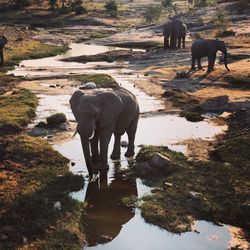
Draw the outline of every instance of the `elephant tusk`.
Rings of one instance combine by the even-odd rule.
[[[94,129],[90,137],[88,138],[91,139],[94,137],[95,132]]]

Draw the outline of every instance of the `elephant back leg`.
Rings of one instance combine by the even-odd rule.
[[[177,44],[178,48],[181,48],[181,37],[178,37],[177,41],[178,39],[178,46]]]
[[[182,46],[184,50],[185,48],[185,36],[183,36],[182,39]]]
[[[120,157],[120,148],[121,138],[121,134],[114,134],[115,139],[112,153],[111,155],[111,159],[116,160],[114,159],[119,159]]]
[[[134,151],[135,146],[134,145],[135,136],[137,128],[138,120],[138,116],[136,116],[132,121],[130,125],[126,131],[128,136],[128,148],[125,154],[126,157],[130,157],[134,156],[135,152]]]
[[[192,61],[191,70],[195,70],[195,64],[196,58],[194,54],[192,52]]]
[[[197,60],[198,64],[198,68],[199,70],[202,69],[201,62],[201,57],[198,57]]]

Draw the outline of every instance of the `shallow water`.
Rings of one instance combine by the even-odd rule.
[[[76,200],[88,202],[87,211],[85,222],[88,245],[85,249],[144,249],[210,249],[227,249],[232,236],[227,225],[217,226],[205,221],[196,221],[195,227],[198,232],[190,232],[179,235],[173,234],[145,222],[141,216],[140,210],[121,206],[121,198],[133,195],[140,197],[151,192],[150,188],[144,185],[141,179],[129,178],[120,171],[129,167],[129,160],[124,155],[126,148],[121,149],[122,156],[119,161],[108,160],[110,168],[107,174],[100,174],[95,182],[87,183],[83,189],[71,194]],[[9,73],[26,76],[34,76],[78,73],[101,72],[111,74],[119,84],[133,92],[137,96],[140,106],[140,111],[145,114],[139,121],[135,144],[137,153],[141,144],[166,145],[175,150],[185,152],[185,146],[175,144],[186,139],[193,138],[210,139],[215,135],[224,131],[225,127],[216,126],[206,121],[195,123],[188,122],[185,118],[178,117],[173,115],[159,114],[155,111],[164,109],[163,103],[134,87],[132,83],[137,76],[123,74],[131,71],[126,68],[127,63],[120,63],[120,69],[116,63],[98,63],[100,69],[108,65],[111,69],[101,70],[96,70],[97,63],[81,64],[57,61],[61,58],[89,53],[95,54],[110,50],[110,47],[80,44],[71,44],[72,50],[63,55],[43,59],[22,61],[21,66]],[[40,104],[37,110],[36,122],[43,120],[50,115],[57,112],[64,112],[69,120],[74,119],[68,102],[73,90],[67,95],[49,95],[39,94]],[[70,169],[73,173],[88,176],[78,134],[74,137],[63,142],[57,142],[53,145],[56,150],[71,160]],[[112,149],[113,137],[109,149],[109,155]],[[127,140],[126,135],[121,140]]]

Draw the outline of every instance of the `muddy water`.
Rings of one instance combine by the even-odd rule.
[[[110,169],[107,174],[100,173],[94,182],[86,183],[84,189],[71,194],[75,199],[88,202],[85,223],[86,233],[88,244],[87,249],[178,249],[226,249],[232,237],[229,231],[231,227],[226,225],[217,226],[205,221],[197,221],[194,226],[197,231],[176,235],[144,222],[139,209],[134,209],[121,206],[121,201],[123,197],[134,195],[140,197],[150,192],[150,188],[144,185],[141,179],[134,179],[123,174],[122,170],[129,167],[129,160],[124,157],[125,150],[123,147],[121,159],[117,161],[109,160]],[[195,123],[188,122],[183,118],[156,112],[164,108],[161,102],[147,95],[133,86],[132,82],[136,76],[125,74],[131,71],[126,68],[126,63],[117,64],[99,63],[78,64],[58,61],[60,58],[75,55],[104,52],[111,49],[103,46],[72,44],[72,50],[64,55],[45,59],[23,61],[20,67],[16,68],[12,73],[25,76],[67,74],[73,73],[102,72],[110,74],[123,86],[129,89],[137,96],[143,116],[140,118],[135,142],[138,153],[140,144],[167,145],[173,149],[185,152],[185,146],[176,146],[177,142],[191,138],[211,139],[214,135],[223,131],[225,127],[217,127],[206,121]],[[71,160],[70,169],[73,173],[86,176],[87,172],[78,135],[63,142],[52,140],[55,149]],[[49,115],[59,111],[65,113],[68,119],[74,119],[69,107],[68,100],[75,89],[72,88],[67,95],[45,95],[40,93],[40,104],[37,111],[37,121],[43,120]],[[96,69],[98,65],[102,68],[108,65],[110,69]],[[126,135],[121,140],[127,140]]]

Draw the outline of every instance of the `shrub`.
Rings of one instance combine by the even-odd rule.
[[[220,36],[226,32],[228,27],[228,19],[227,21],[225,13],[221,10],[218,9],[215,14],[214,19],[213,17],[213,21],[217,30],[216,35],[216,36]]]
[[[49,0],[49,4],[51,9],[54,10],[57,4],[57,0]]]
[[[109,14],[113,17],[117,17],[118,13],[118,5],[116,1],[117,0],[109,0],[107,3],[106,1],[105,8]]]
[[[144,13],[144,16],[147,22],[151,22],[155,20],[158,20],[162,12],[162,9],[160,5],[152,5],[148,7]]]
[[[22,9],[31,5],[32,4],[32,0],[12,0],[11,2],[10,0],[10,5],[15,9]]]
[[[86,14],[87,13],[87,9],[83,6],[77,6],[74,10],[75,14],[77,15]]]
[[[161,3],[163,7],[167,8],[171,6],[172,4],[172,0],[162,0]]]

